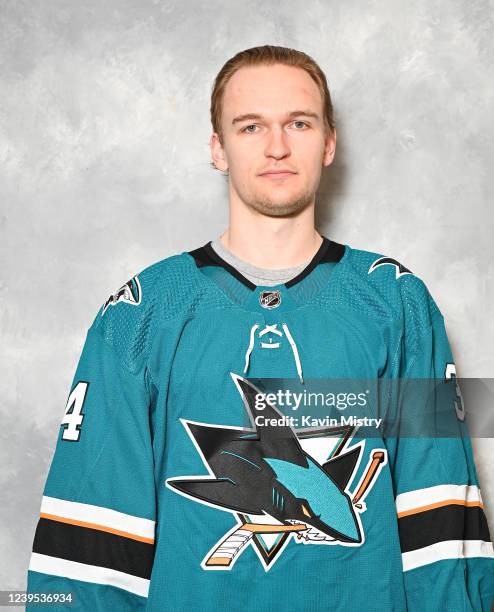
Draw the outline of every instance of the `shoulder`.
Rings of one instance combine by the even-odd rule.
[[[194,280],[195,276],[191,267],[191,260],[184,251],[165,258],[146,267],[124,282],[104,299],[89,329],[98,332],[124,362],[131,371],[138,370],[147,356],[154,333],[164,319],[175,316],[186,310],[195,293]]]
[[[409,325],[413,325],[417,330],[428,327],[436,316],[442,316],[439,309],[420,273],[416,273],[407,263],[389,254],[347,247],[346,259],[349,277],[353,277],[353,283],[363,298],[377,303],[383,312],[392,317],[407,321]]]

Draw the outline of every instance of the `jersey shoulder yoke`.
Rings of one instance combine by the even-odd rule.
[[[198,282],[195,275],[191,273],[190,262],[183,252],[165,258],[148,266],[133,276],[107,297],[99,309],[89,329],[98,331],[117,354],[120,359],[131,372],[138,371],[147,357],[155,332],[164,320],[174,317],[187,310],[199,288]]]
[[[400,320],[404,323],[415,328],[417,334],[429,327],[435,317],[441,314],[424,281],[407,266],[399,260],[383,253],[350,248],[348,258],[348,266],[355,283],[355,293],[361,295],[362,302],[375,302],[384,316]]]

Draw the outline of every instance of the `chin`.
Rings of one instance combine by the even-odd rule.
[[[262,200],[249,204],[250,207],[260,213],[265,215],[274,217],[293,216],[297,214],[307,206],[311,202],[299,201],[301,200],[291,203],[282,202],[262,201]]]

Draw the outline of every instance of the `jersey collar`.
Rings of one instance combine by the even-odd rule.
[[[258,287],[233,266],[223,259],[212,247],[212,241],[210,241],[203,246],[188,252],[193,257],[198,268],[206,266],[217,266],[221,267],[227,271],[246,287],[253,291]],[[345,246],[322,236],[322,242],[317,252],[305,268],[298,275],[283,284],[287,288],[292,287],[307,277],[318,264],[329,262],[339,262],[343,256],[345,251]]]

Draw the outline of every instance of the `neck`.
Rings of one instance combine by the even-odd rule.
[[[240,259],[260,268],[279,269],[297,266],[311,259],[316,253],[322,242],[322,238],[314,226],[314,207],[308,207],[294,217],[270,217],[245,208],[242,212],[230,210],[230,222],[228,228],[221,234],[220,239],[223,246]]]

